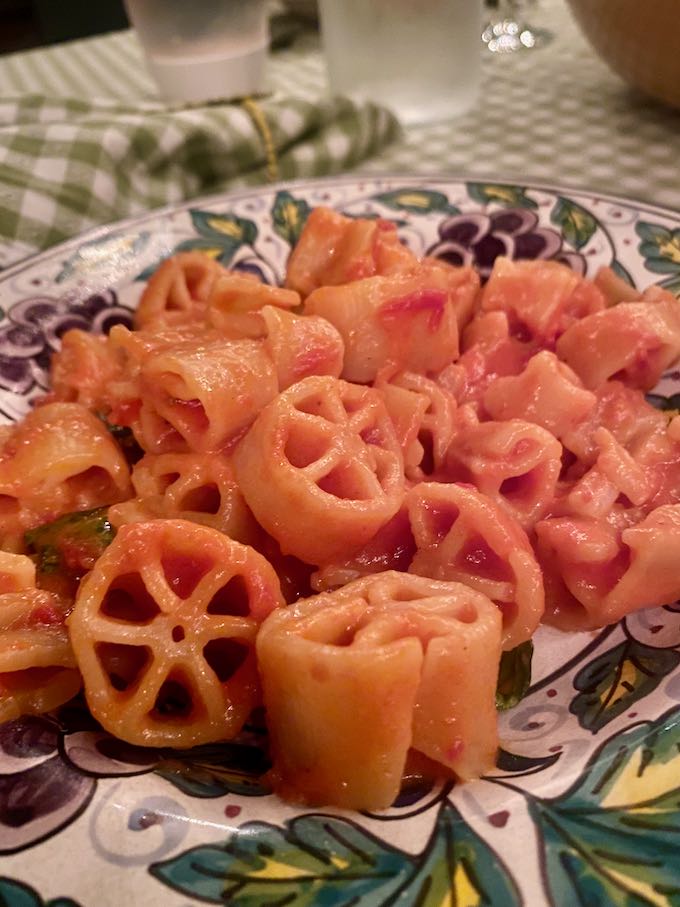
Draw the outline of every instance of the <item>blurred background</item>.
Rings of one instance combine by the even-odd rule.
[[[107,32],[127,27],[128,22],[121,0],[0,0],[0,54]]]
[[[655,98],[680,109],[680,0],[654,0],[646,4],[638,0],[566,0],[580,29],[601,59],[615,72],[630,84]],[[122,0],[0,0],[0,54],[9,53],[123,29],[129,26]],[[550,31],[533,28],[533,16],[541,4],[540,0],[484,0],[490,23],[482,36],[491,50],[506,52],[549,43]],[[270,22],[272,48],[284,47],[292,41],[301,25],[316,20],[317,0],[269,0],[274,15]],[[487,33],[494,22],[503,26],[501,41],[489,42]],[[286,11],[294,16],[277,15]],[[542,6],[550,8],[550,4],[545,0]]]
[[[127,28],[129,24],[123,5],[123,0],[0,0],[0,54],[25,50]],[[289,10],[300,23],[316,21],[317,0],[270,0],[273,13]],[[283,44],[290,37],[291,21],[284,27],[279,16],[275,16],[272,25],[272,39],[274,43],[279,38]]]

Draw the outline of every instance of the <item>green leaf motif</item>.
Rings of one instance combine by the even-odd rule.
[[[529,800],[530,811],[545,845],[545,877],[555,903],[578,907],[678,907],[680,901],[680,711],[677,707],[652,722],[643,722],[613,736],[595,753],[581,776],[567,792],[552,800]]]
[[[189,796],[203,799],[216,798],[231,794],[242,796],[265,796],[271,793],[271,789],[263,778],[256,778],[245,772],[241,773],[230,769],[204,765],[199,762],[185,763],[169,759],[160,761],[153,771]]]
[[[648,242],[655,245],[659,245],[671,239],[671,234],[669,230],[661,225],[642,221],[640,221],[636,224],[635,231],[640,239],[644,242]]]
[[[244,245],[253,245],[258,235],[258,228],[254,221],[238,217],[229,213],[221,214],[192,208],[189,213],[198,236],[181,241],[176,245],[171,254],[173,255],[183,252],[199,252],[227,267],[231,264],[235,254]],[[163,260],[163,258],[146,267],[134,280],[147,281],[155,272]]]
[[[495,203],[507,207],[519,207],[533,209],[538,207],[537,203],[526,194],[526,188],[515,185],[503,184],[467,183],[467,190],[470,197],[481,204]]]
[[[173,254],[192,251],[200,252],[210,258],[218,261],[220,257],[224,252],[224,248],[214,240],[207,239],[200,237],[190,238],[177,244],[173,251]],[[154,265],[151,272],[155,269],[156,265]]]
[[[680,270],[680,228],[671,231],[659,224],[640,221],[636,226],[636,232],[641,241],[639,248],[640,254],[644,257],[647,268],[656,273],[663,273],[678,274]]]
[[[402,907],[441,907],[448,905],[463,907],[519,907],[521,900],[515,883],[495,852],[467,825],[458,810],[446,802],[440,810],[432,835],[423,854],[416,860],[413,874],[394,901]]]
[[[447,196],[437,191],[418,188],[403,187],[393,191],[374,195],[373,199],[394,210],[400,210],[418,214],[428,214],[434,212],[445,213],[451,215],[460,213],[459,209],[450,203]]]
[[[582,727],[595,733],[638,701],[654,690],[662,679],[680,664],[680,653],[674,650],[653,648],[632,639],[628,639],[599,656],[582,668],[574,679],[574,686],[579,692],[570,705],[570,711],[577,716]]]
[[[531,668],[533,653],[533,644],[531,640],[527,641],[509,651],[502,653],[496,692],[496,709],[501,710],[507,710],[517,705],[525,696],[531,681]]]
[[[228,265],[233,255],[231,248],[226,254],[223,245],[219,245],[215,242],[201,237],[197,237],[185,240],[176,245],[170,255],[165,258],[160,259],[152,263],[146,267],[135,277],[135,281],[145,282],[149,280],[166,258],[182,252],[201,252],[210,258],[221,262],[222,256],[226,257],[225,265]]]
[[[223,743],[199,746],[192,749],[171,751],[158,762],[154,770],[159,775],[190,796],[206,799],[220,797],[230,793],[242,796],[263,796],[272,792],[264,777],[271,764],[263,749],[255,746],[238,743]]]
[[[676,297],[680,297],[680,268],[673,276],[672,276],[661,281],[659,285],[663,288],[674,294]]]
[[[199,846],[165,862],[153,864],[148,869],[156,878],[185,895],[197,897],[214,904],[238,903],[240,907],[268,907],[275,904],[294,904],[298,907],[377,904],[385,902],[403,883],[411,867],[410,857],[366,832],[352,822],[324,815],[305,815],[293,819],[283,828],[260,822],[247,823],[224,844]]]
[[[208,247],[218,248],[222,250],[219,256],[220,261],[225,264],[231,260],[238,249],[245,245],[252,245],[257,238],[258,230],[254,221],[238,217],[230,213],[223,214],[195,209],[189,211],[193,224],[200,237],[208,241]]]
[[[561,228],[565,240],[574,248],[578,250],[584,247],[590,240],[596,231],[597,227],[597,221],[589,211],[571,200],[564,197],[559,196],[551,213],[551,222]]]
[[[610,266],[615,275],[631,286],[635,288],[635,283],[630,273],[620,261],[616,259],[613,259]]]
[[[272,210],[272,219],[275,232],[292,247],[296,245],[311,210],[307,202],[303,199],[296,199],[289,191],[278,191]]]
[[[186,896],[198,897],[212,904],[237,903],[242,907],[268,907],[275,904],[294,904],[298,907],[373,907],[387,903],[408,907],[453,904],[475,907],[520,907],[516,886],[494,852],[469,828],[457,810],[446,802],[442,807],[424,852],[415,857],[386,843],[350,821],[320,814],[300,815],[281,828],[261,822],[246,823],[226,844],[198,846],[166,862],[151,865],[150,872],[158,879]]]
[[[539,771],[542,771],[555,764],[561,758],[561,752],[557,752],[547,756],[526,756],[519,754],[513,753],[500,747],[497,754],[496,763],[496,767],[505,772],[517,774],[533,774]]]
[[[18,880],[7,877],[0,877],[0,907],[79,907],[76,901],[69,898],[61,898],[52,899],[46,902],[32,887]]]

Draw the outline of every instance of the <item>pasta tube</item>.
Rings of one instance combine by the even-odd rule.
[[[501,646],[501,619],[499,611],[484,595],[462,585],[390,571],[357,580],[333,592],[322,594],[277,611],[264,622],[256,644],[270,733],[275,787],[285,798],[319,805],[327,803],[355,809],[388,808],[398,793],[408,751],[411,746],[465,779],[476,777],[493,766],[497,744],[495,692]]]

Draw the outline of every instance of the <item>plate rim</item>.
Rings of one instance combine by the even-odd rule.
[[[107,234],[129,226],[142,223],[148,219],[187,211],[193,207],[213,204],[226,199],[240,200],[247,196],[258,196],[284,190],[313,188],[324,185],[340,185],[364,181],[397,180],[420,184],[437,183],[465,184],[470,182],[520,186],[532,190],[593,195],[601,200],[634,208],[634,210],[677,219],[680,227],[680,210],[628,196],[555,182],[511,177],[466,175],[445,173],[411,174],[398,171],[381,173],[365,173],[359,172],[280,181],[247,187],[237,187],[198,196],[178,202],[174,202],[133,215],[92,227],[67,239],[32,254],[0,271],[0,288],[5,281],[38,264],[48,257],[67,253],[75,247],[102,238]]]

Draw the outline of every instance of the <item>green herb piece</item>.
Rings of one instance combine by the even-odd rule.
[[[136,440],[132,431],[129,427],[117,425],[110,423],[102,413],[96,413],[120,448],[129,466],[132,466],[140,460],[144,454],[144,452]]]
[[[76,580],[93,567],[96,561],[115,536],[115,530],[107,516],[108,506],[95,509],[67,514],[51,522],[26,532],[24,537],[28,552],[36,563],[39,583],[41,577],[59,574],[70,580]]]
[[[533,642],[529,640],[511,650],[502,653],[500,664],[496,695],[496,708],[501,711],[509,709],[517,705],[527,693],[531,679],[531,667],[533,652]]]

